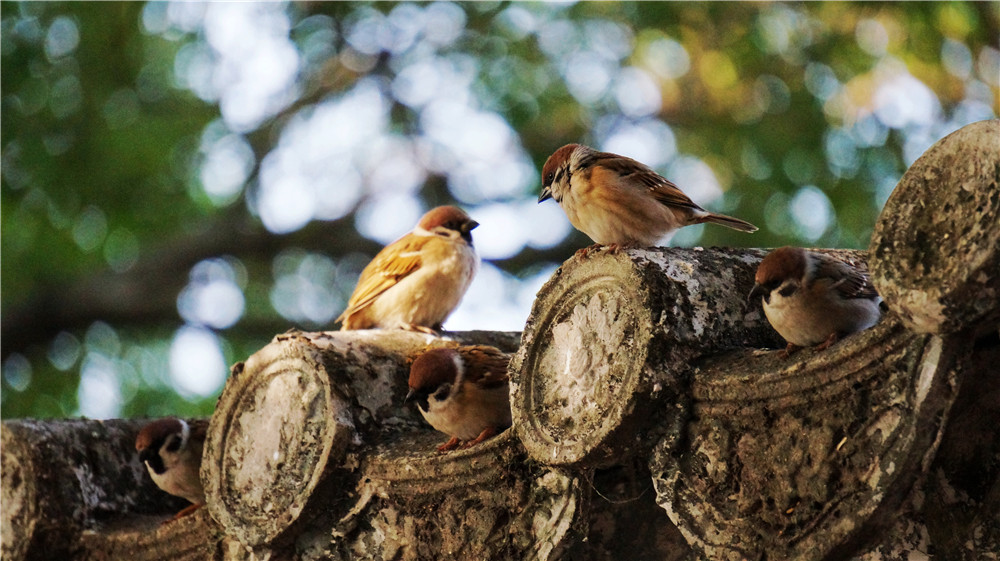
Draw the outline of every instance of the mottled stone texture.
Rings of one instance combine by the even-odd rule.
[[[145,422],[141,420],[114,420],[108,421],[62,420],[54,421],[19,420],[3,422],[0,432],[2,455],[2,557],[6,560],[31,559],[68,559],[84,556],[80,540],[124,519],[135,522],[154,520],[157,514],[168,516],[188,503],[172,497],[155,487],[137,456],[134,447],[136,435]]]
[[[288,547],[315,516],[323,515],[329,520],[339,520],[360,509],[357,498],[368,495],[361,480],[375,477],[357,468],[374,445],[403,430],[419,428],[422,422],[411,406],[404,407],[409,361],[429,348],[458,345],[456,340],[397,330],[320,333],[291,332],[276,337],[272,343],[236,367],[223,392],[209,428],[202,470],[210,512],[229,536],[250,547]],[[516,350],[517,335],[483,333],[461,337],[465,343],[484,339],[506,351]]]
[[[887,202],[875,227],[870,246],[873,282],[890,306],[912,330],[924,333],[950,333],[969,328],[994,331],[1000,321],[1000,177],[1000,119],[971,124],[949,135],[932,146],[908,169]]]
[[[729,560],[884,561],[1000,559],[1000,344],[998,170],[1000,126],[994,121],[971,125],[935,144],[904,176],[880,218],[869,252],[825,250],[869,266],[890,311],[878,325],[821,351],[805,349],[784,360],[776,350],[783,345],[756,304],[746,302],[755,267],[766,252],[758,249],[693,249],[597,250],[566,262],[540,291],[522,335],[483,332],[437,337],[399,331],[286,333],[234,368],[211,422],[202,473],[209,505],[186,520],[160,525],[180,505],[153,487],[131,448],[141,421],[11,421],[3,423],[3,558],[7,559],[194,560],[615,560],[704,561]],[[427,348],[460,343],[490,343],[515,354],[510,366],[514,428],[472,449],[438,454],[434,447],[444,439],[403,404],[408,361]]]
[[[511,395],[514,424],[525,447],[535,460],[553,465],[598,466],[617,463],[622,456],[648,449],[656,440],[646,433],[667,430],[684,420],[690,398],[690,376],[696,359],[734,348],[780,347],[784,343],[767,323],[759,303],[747,302],[756,267],[767,251],[748,249],[656,249],[593,253],[585,259],[574,258],[565,263],[539,291],[518,352],[511,365],[512,380]],[[860,251],[828,251],[843,259],[861,259]]]
[[[820,353],[791,364],[771,354],[741,351],[707,360],[695,374],[691,390],[693,401],[690,419],[680,435],[670,434],[651,455],[651,468],[660,502],[702,558],[724,560],[767,558],[811,560],[842,558],[877,536],[895,519],[897,509],[936,448],[945,416],[954,398],[953,358],[934,337],[909,334],[894,318],[886,318],[879,326],[842,342],[836,353]]]
[[[697,356],[726,348],[778,344],[759,309],[748,306],[746,300],[756,265],[765,253],[758,250],[648,250],[613,253],[605,251],[567,261],[539,291],[520,349],[512,363],[512,413],[519,436],[533,459],[555,465],[599,466],[616,463],[620,457],[645,440],[641,436],[650,426],[652,407],[664,401],[677,407],[657,410],[660,414],[680,418],[685,411],[688,364]]]

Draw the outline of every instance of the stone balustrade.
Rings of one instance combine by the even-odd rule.
[[[179,503],[154,487],[131,447],[141,421],[7,421],[3,423],[2,554],[11,561],[59,558],[117,560],[511,559],[806,560],[999,559],[1000,549],[1000,120],[971,124],[936,143],[904,175],[877,222],[869,251],[829,250],[844,259],[866,264],[889,310],[878,325],[821,351],[803,350],[784,360],[777,355],[783,343],[766,322],[759,303],[746,301],[756,265],[767,252],[754,249],[649,249],[595,253],[567,261],[540,291],[523,333],[456,333],[438,337],[400,331],[285,333],[234,368],[211,420],[201,475],[209,502],[195,515],[161,526]],[[513,428],[474,448],[439,455],[433,446],[441,440],[404,401],[408,361],[428,347],[485,342],[514,355],[510,367]]]

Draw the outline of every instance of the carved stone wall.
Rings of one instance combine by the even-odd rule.
[[[836,251],[841,258],[867,263],[889,310],[879,324],[824,351],[804,350],[785,360],[775,350],[783,345],[756,304],[745,301],[756,266],[766,251],[750,249],[653,249],[595,253],[567,261],[540,291],[523,334],[462,333],[440,338],[407,332],[285,333],[233,369],[210,424],[202,472],[209,505],[191,517],[160,525],[180,505],[153,486],[131,448],[141,421],[8,421],[2,425],[3,465],[2,551],[4,559],[201,560],[464,559],[821,560],[1000,559],[1000,121],[968,125],[930,148],[903,177],[878,220],[869,251]],[[515,354],[511,364],[513,429],[472,449],[438,455],[434,446],[442,440],[403,401],[408,360],[427,348],[460,342],[490,343]]]

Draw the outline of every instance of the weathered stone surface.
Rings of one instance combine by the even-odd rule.
[[[417,334],[397,332],[389,335],[372,333],[290,334],[277,338],[270,350],[261,350],[230,383],[234,387],[250,387],[239,379],[251,374],[251,380],[269,379],[263,372],[289,372],[308,367],[287,362],[290,356],[315,355],[303,361],[319,365],[320,375],[352,399],[347,408],[358,419],[368,419],[354,424],[360,441],[340,459],[340,467],[327,467],[326,479],[338,484],[310,489],[302,518],[284,529],[295,540],[276,538],[240,547],[228,543],[224,559],[405,559],[409,560],[464,559],[553,560],[571,558],[600,559],[601,548],[632,542],[637,525],[656,530],[665,536],[634,548],[658,559],[679,559],[675,552],[686,550],[679,535],[656,504],[647,473],[634,484],[643,486],[642,506],[609,504],[600,493],[612,493],[616,486],[606,479],[578,475],[527,461],[525,450],[511,430],[472,449],[439,455],[434,448],[446,437],[429,429],[409,411],[399,409],[404,390],[406,360],[429,346],[455,343]],[[505,344],[494,336],[487,340],[510,350],[512,338]],[[216,417],[232,417],[221,405]],[[362,399],[366,416],[355,414]],[[378,392],[392,394],[392,398],[380,399]],[[583,539],[593,527],[593,540]],[[386,369],[374,375],[368,368]],[[295,396],[316,393],[295,391]]]
[[[6,560],[70,558],[76,549],[79,536],[85,532],[101,528],[105,522],[127,516],[168,515],[182,508],[186,501],[171,497],[155,487],[137,456],[134,447],[135,437],[146,420],[119,420],[105,421],[71,420],[51,421],[19,420],[4,422],[0,428],[2,444],[2,557]]]
[[[283,337],[250,357],[244,366],[235,368],[217,407],[206,443],[202,474],[212,515],[228,532],[249,545],[257,545],[275,540],[297,520],[319,485],[328,475],[328,468],[340,467],[350,443],[358,438],[349,404],[340,389],[331,383],[318,356],[308,344],[297,344],[296,337]]]
[[[311,534],[298,545],[304,559],[380,560],[384,559],[435,560],[444,558],[459,560],[503,559],[546,560],[559,558],[566,545],[576,541],[582,504],[580,481],[572,475],[525,464],[523,449],[509,430],[499,436],[469,450],[440,454],[434,452],[441,435],[427,431],[409,432],[385,441],[362,462],[360,483],[350,513],[332,522],[333,530]]]
[[[569,560],[606,561],[688,561],[691,557],[691,550],[680,531],[673,525],[666,513],[656,502],[656,494],[645,458],[636,458],[622,464],[581,474],[584,491],[589,491],[585,522],[588,529],[584,539],[576,541],[562,558]]]
[[[978,331],[995,330],[1000,322],[1000,119],[971,124],[947,136],[928,149],[906,172],[886,204],[876,224],[869,251],[873,283],[888,305],[913,330],[920,333],[946,334],[969,328]]]
[[[663,401],[679,406],[665,414],[681,418],[683,410],[686,365],[693,357],[729,346],[777,344],[759,309],[748,309],[742,286],[749,292],[755,267],[764,253],[758,250],[714,250],[651,249],[616,252],[600,251],[568,260],[539,291],[524,333],[521,349],[511,362],[512,415],[518,432],[532,459],[554,465],[611,465],[641,437],[652,402]]]
[[[757,265],[767,252],[753,249],[685,249],[663,248],[617,252],[601,251],[567,261],[539,291],[518,352],[511,364],[513,422],[532,459],[554,465],[604,465],[618,462],[626,450],[636,450],[652,444],[644,429],[651,426],[650,412],[656,411],[658,429],[670,425],[668,418],[683,420],[691,360],[734,347],[777,347],[785,345],[765,320],[759,302],[747,303]],[[830,252],[845,258],[859,258],[859,251]]]
[[[395,559],[430,561],[444,558],[459,560],[535,560],[586,559],[591,561],[629,559],[638,560],[681,561],[689,551],[682,537],[656,503],[647,467],[640,462],[595,472],[577,473],[552,469],[526,460],[525,451],[511,430],[473,449],[441,455],[433,452],[441,436],[427,431],[405,432],[378,444],[376,453],[365,457],[355,504],[343,519],[316,523],[317,531],[298,543],[301,559],[374,560]]]
[[[92,531],[82,533],[80,540],[80,546],[73,558],[82,561],[161,561],[167,559],[174,561],[212,561],[218,559],[217,553],[220,549],[222,536],[219,527],[211,520],[206,509],[199,509],[193,514],[165,524],[162,517],[144,517],[138,520],[132,517],[109,524],[98,532]]]
[[[1000,560],[1000,439],[997,432],[1000,420],[1000,336],[991,333],[973,342],[963,338],[961,342],[971,347],[958,363],[957,369],[961,382],[959,394],[953,407],[936,457],[926,474],[923,520],[928,521],[926,531],[935,550],[942,559],[972,561]]]
[[[895,520],[895,511],[934,454],[946,416],[956,396],[955,356],[963,350],[954,342],[908,332],[891,316],[872,329],[849,337],[827,351],[805,350],[785,361],[772,352],[741,351],[707,360],[693,376],[691,417],[682,431],[668,434],[653,454],[650,465],[660,502],[700,557],[713,560],[770,559],[820,560],[845,558]]]
[[[281,545],[300,521],[321,511],[339,508],[348,509],[352,503],[346,492],[354,488],[358,477],[356,452],[374,440],[381,429],[424,423],[411,408],[403,406],[410,359],[430,347],[457,345],[457,340],[398,330],[363,331],[310,333],[292,332],[281,335],[236,368],[227,383],[209,427],[202,470],[209,510],[230,536],[251,547],[268,544]],[[457,334],[462,341],[491,341],[511,351],[517,345],[517,334]]]
[[[997,429],[1000,425],[1000,385],[994,375],[1000,362],[1000,337],[990,334],[976,341],[958,341],[968,349],[956,362],[955,370],[960,381],[959,393],[951,409],[938,451],[929,469],[922,470],[908,498],[897,512],[895,524],[880,534],[864,552],[852,557],[852,561],[912,561],[916,559],[942,559],[950,561],[997,561],[1000,557],[1000,441],[997,437]]]

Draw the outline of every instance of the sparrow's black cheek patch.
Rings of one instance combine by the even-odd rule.
[[[180,449],[181,443],[180,439],[174,437],[167,446],[167,450],[171,452],[176,452]]]
[[[157,454],[152,454],[144,458],[147,464],[156,474],[160,474],[165,473],[166,469],[161,457]]]
[[[450,384],[442,384],[434,393],[434,398],[439,401],[443,401],[447,398],[450,391]]]
[[[784,297],[789,297],[797,291],[798,287],[794,285],[789,285],[779,290],[779,294],[780,294]]]

